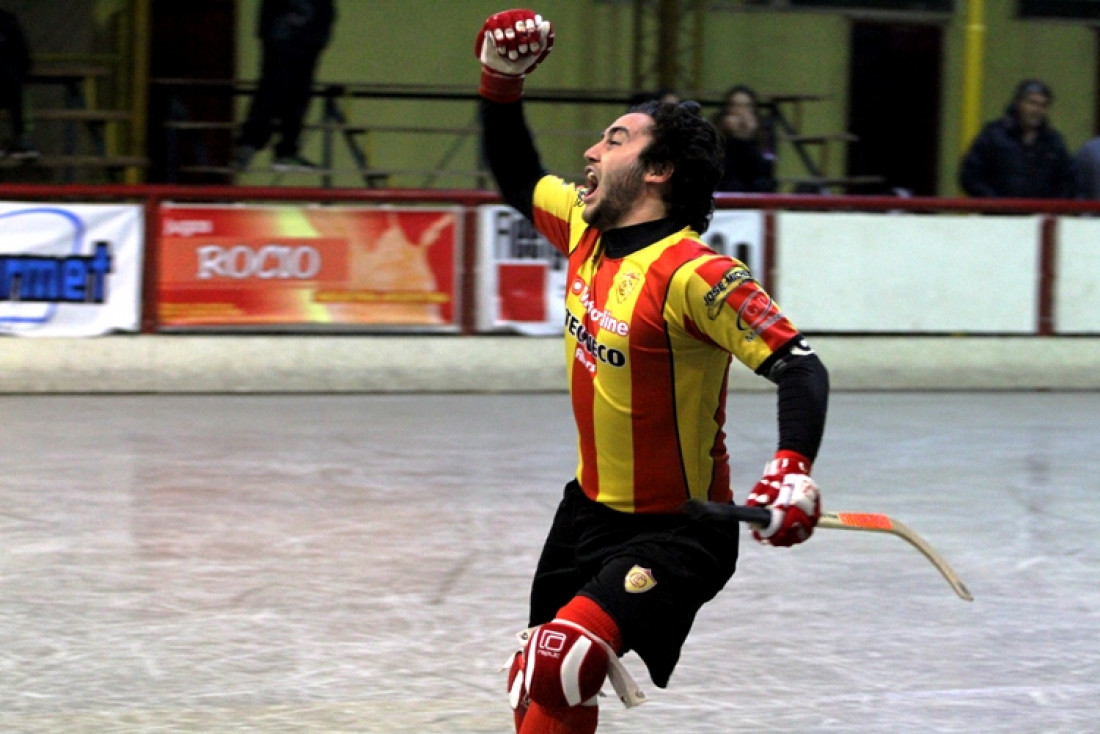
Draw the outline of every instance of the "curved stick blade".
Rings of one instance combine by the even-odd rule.
[[[973,595],[946,561],[922,538],[908,526],[884,514],[851,512],[823,512],[817,526],[832,529],[880,532],[898,536],[919,550],[937,569],[960,598],[966,601],[974,601]],[[762,526],[770,524],[771,511],[763,507],[692,501],[685,505],[685,512],[697,519],[711,519],[742,522]]]
[[[874,513],[824,512],[818,523],[818,527],[889,533],[899,537],[908,542],[925,556],[937,569],[960,598],[967,601],[973,601],[974,597],[948,563],[922,538],[908,526],[886,515]]]

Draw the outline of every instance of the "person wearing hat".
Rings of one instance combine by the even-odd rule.
[[[986,124],[970,146],[962,161],[959,177],[960,186],[969,196],[993,198],[1074,198],[1076,191],[1074,164],[1062,135],[1049,124],[1048,115],[1054,96],[1050,87],[1039,79],[1027,79],[1018,84],[1003,116]]]

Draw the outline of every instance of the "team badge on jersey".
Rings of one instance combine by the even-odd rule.
[[[626,592],[635,594],[647,592],[655,586],[657,582],[651,570],[635,564],[627,573],[624,580],[624,587]]]
[[[638,272],[630,271],[616,275],[614,290],[616,296],[619,303],[624,303],[637,288],[642,281],[642,277]]]

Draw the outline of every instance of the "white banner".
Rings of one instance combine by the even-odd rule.
[[[481,332],[508,330],[530,335],[556,335],[563,331],[567,260],[515,210],[502,204],[478,207],[478,243],[480,268],[477,279],[477,314],[476,329]],[[763,269],[763,212],[750,210],[717,210],[703,238],[715,251],[741,259],[759,279]]]
[[[142,267],[143,209],[136,205],[76,205],[41,203],[0,202],[0,334],[52,337],[93,336],[118,331],[138,331],[140,326]]]

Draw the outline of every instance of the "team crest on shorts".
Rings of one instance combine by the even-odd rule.
[[[627,573],[624,580],[624,587],[626,592],[631,593],[643,593],[653,588],[657,583],[650,569],[635,565]]]

